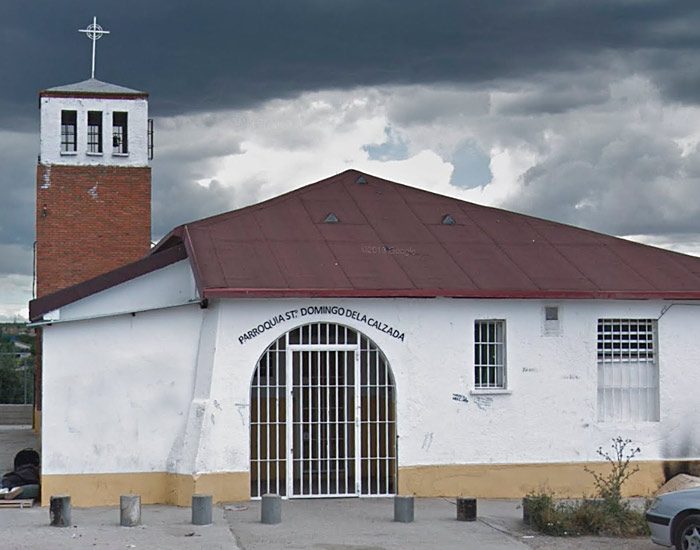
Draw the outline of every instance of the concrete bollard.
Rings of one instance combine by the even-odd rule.
[[[396,522],[409,523],[414,521],[414,496],[397,496],[394,497],[394,521]]]
[[[477,502],[476,498],[470,497],[458,497],[456,502],[457,506],[457,520],[462,521],[475,521],[477,517]]]
[[[56,495],[50,497],[50,525],[58,527],[67,527],[71,526],[71,497],[68,495]]]
[[[212,523],[212,496],[203,494],[192,494],[192,524],[197,525],[208,525]]]
[[[140,495],[135,495],[132,494],[128,495],[120,495],[120,525],[124,527],[132,527],[140,525],[141,521],[141,502]]]
[[[261,517],[261,522],[264,524],[277,524],[281,522],[281,496],[274,494],[266,494],[262,496]]]

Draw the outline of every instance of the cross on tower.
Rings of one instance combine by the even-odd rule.
[[[95,78],[95,68],[96,46],[96,41],[100,39],[104,34],[108,34],[111,32],[103,30],[101,26],[97,24],[96,15],[93,19],[93,23],[85,29],[79,29],[79,32],[86,34],[88,38],[92,40],[92,65],[91,78]]]

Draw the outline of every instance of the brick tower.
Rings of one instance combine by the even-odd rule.
[[[148,94],[92,79],[80,83],[52,88],[40,92],[41,125],[41,144],[37,170],[36,211],[36,274],[37,296],[45,295],[98,275],[140,258],[148,252],[150,244],[151,194],[150,149],[151,126],[148,117]]]

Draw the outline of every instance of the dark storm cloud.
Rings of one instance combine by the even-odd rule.
[[[694,198],[700,186],[700,151],[696,150],[684,155],[676,143],[667,137],[654,134],[653,127],[646,131],[617,128],[612,123],[608,128],[590,129],[572,137],[575,143],[548,157],[528,170],[522,177],[523,186],[515,196],[503,204],[504,208],[524,211],[548,218],[617,235],[657,234],[664,235],[688,233],[697,236],[700,206]]]
[[[154,166],[152,215],[153,221],[152,235],[154,239],[158,240],[178,225],[227,211],[233,208],[235,196],[235,189],[221,186],[218,182],[214,181],[207,187],[200,186],[190,174],[184,173],[180,170],[181,166],[177,163],[159,165]]]
[[[692,59],[699,46],[700,3],[694,0],[676,1],[623,0],[612,2],[561,1],[545,0],[537,2],[479,0],[475,1],[357,0],[342,3],[314,0],[198,3],[186,0],[111,1],[6,0],[0,9],[0,45],[5,53],[0,60],[1,73],[13,77],[4,81],[0,99],[3,125],[35,117],[35,95],[38,88],[80,80],[89,75],[89,42],[77,32],[95,13],[112,33],[98,44],[98,77],[152,92],[152,109],[159,115],[242,106],[311,89],[377,84],[449,82],[478,84],[495,80],[524,79],[553,72],[576,72],[592,65],[600,55],[649,52],[639,67],[662,78],[665,91],[688,102],[698,100],[698,72],[674,71],[669,75],[669,59]],[[693,71],[699,62],[691,61]]]

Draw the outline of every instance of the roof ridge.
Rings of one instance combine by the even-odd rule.
[[[353,169],[348,169],[334,175],[314,182],[308,183],[288,191],[282,194],[271,197],[262,201],[251,204],[238,208],[182,224],[177,227],[183,227],[187,225],[211,225],[216,218],[231,217],[235,217],[251,211],[259,210],[269,206],[274,203],[283,202],[291,197],[290,196],[298,193],[302,193],[312,187],[322,183],[339,177],[349,172],[357,171]]]
[[[293,195],[309,193],[314,187],[327,182],[334,182],[342,177],[352,173],[364,175],[384,184],[396,186],[400,188],[418,192],[433,197],[438,197],[458,202],[462,205],[467,205],[471,207],[523,218],[528,225],[533,231],[542,237],[542,233],[532,226],[531,221],[559,226],[579,232],[583,232],[602,240],[612,240],[654,249],[692,259],[700,259],[696,256],[663,248],[649,244],[632,241],[623,237],[617,236],[559,221],[547,219],[529,214],[474,202],[390,180],[353,168],[349,168],[331,176],[312,182],[259,202],[197,220],[187,222],[176,227],[163,238],[170,236],[174,230],[187,226],[192,227],[213,225],[221,221],[266,208],[287,200]],[[578,243],[585,247],[588,243]],[[555,245],[543,237],[549,244]],[[480,225],[480,229],[484,231]]]

